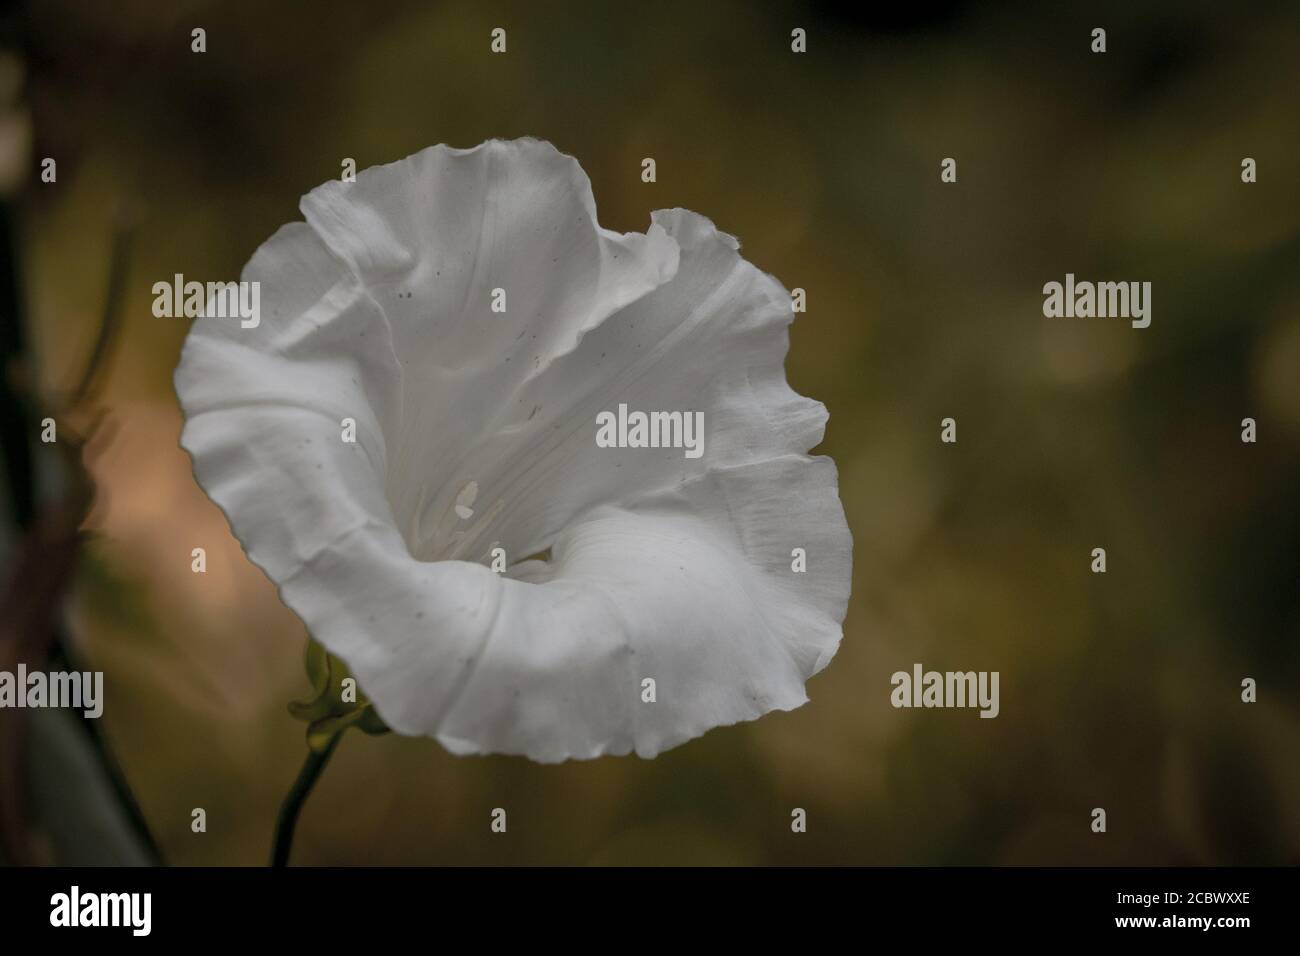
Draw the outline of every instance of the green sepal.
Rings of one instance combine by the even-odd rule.
[[[306,737],[309,748],[317,753],[323,751],[332,739],[351,726],[371,735],[386,734],[389,730],[342,661],[325,650],[319,643],[309,637],[304,658],[305,669],[314,695],[308,700],[291,702],[288,706],[289,713],[294,717],[307,723]],[[348,679],[352,681],[355,701],[344,701],[345,683]]]

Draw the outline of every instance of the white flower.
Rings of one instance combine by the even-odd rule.
[[[186,342],[174,382],[187,419],[182,437],[200,484],[225,513],[236,536],[318,641],[345,661],[393,731],[434,737],[454,753],[509,753],[550,761],[632,752],[649,757],[711,729],[805,703],[804,683],[836,653],[849,591],[851,547],[832,460],[805,454],[822,439],[826,410],[789,389],[784,374],[792,300],[779,283],[738,256],[736,241],[699,215],[680,209],[654,212],[648,233],[619,235],[598,226],[589,182],[576,161],[543,142],[518,139],[461,150],[440,146],[311,191],[300,203],[307,222],[287,224],[256,252],[241,278],[261,283],[261,323],[199,317]],[[679,448],[597,447],[597,415],[627,409],[704,414],[703,456],[690,458]],[[489,569],[498,546],[510,562],[505,574]],[[354,419],[356,442],[343,441],[343,419]],[[795,548],[806,551],[806,571],[793,571]]]

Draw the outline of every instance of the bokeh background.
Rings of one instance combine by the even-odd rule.
[[[171,379],[187,321],[153,318],[151,283],[173,276],[234,279],[257,245],[297,214],[297,199],[353,157],[362,169],[440,142],[467,147],[490,137],[539,136],[577,157],[591,178],[603,226],[643,231],[654,208],[692,207],[740,238],[747,258],[809,296],[792,332],[789,379],[831,410],[823,451],[836,459],[855,547],[853,592],[841,650],[798,711],[716,731],[649,762],[632,757],[542,767],[517,758],[453,758],[430,740],[347,736],[304,812],[293,859],[302,864],[531,863],[1211,864],[1300,862],[1300,110],[1300,6],[1098,2],[1072,13],[1048,4],[927,3],[925,12],[732,2],[179,2],[40,0],[5,13],[0,64],[0,164],[25,343],[7,370],[34,444],[39,417],[63,403],[95,346],[112,282],[119,283],[120,323],[89,403],[66,412],[67,430],[95,434],[83,457],[97,489],[66,596],[66,654],[106,673],[108,704],[99,728],[165,861],[178,864],[263,864],[277,808],[304,756],[303,729],[284,708],[309,690],[300,663],[305,634],[192,479]],[[26,795],[25,839],[40,863],[149,859],[116,806],[91,738],[28,713],[24,759],[3,769]],[[1001,671],[1001,714],[891,709],[889,675],[912,666]],[[1043,318],[1041,286],[1064,276],[1153,282],[1153,324]],[[55,507],[75,484],[75,463],[35,443],[37,511]],[[25,538],[11,507],[4,536],[5,569],[16,566]],[[509,835],[489,834],[489,811],[508,808]],[[958,419],[958,444],[939,443],[942,417]],[[1089,572],[1091,548],[1107,548],[1109,573]],[[507,28],[508,53],[489,53],[489,31]],[[940,183],[942,158],[958,159],[958,184]],[[208,573],[190,573],[190,550],[207,548]],[[808,833],[790,833],[791,808],[808,810]],[[1258,444],[1239,441],[1244,416],[1258,419]],[[808,30],[808,54],[790,53],[792,28]],[[1094,26],[1108,30],[1108,53],[1089,52]],[[1259,703],[1241,703],[1242,678],[1258,680]],[[44,156],[57,157],[57,183],[38,180]],[[1242,184],[1240,161],[1257,159],[1259,183]],[[1092,807],[1108,811],[1106,834],[1089,831]],[[207,53],[190,52],[192,28],[207,30]],[[640,182],[645,156],[657,159],[658,182]],[[191,832],[194,807],[207,810],[207,833]]]

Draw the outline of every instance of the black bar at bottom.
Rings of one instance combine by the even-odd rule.
[[[514,932],[581,938],[586,930],[624,925],[629,936],[666,941],[667,930],[699,926],[702,932],[760,936],[779,927],[848,931],[863,939],[920,932],[924,939],[966,938],[986,941],[1085,936],[1185,939],[1194,935],[1229,943],[1255,931],[1279,933],[1295,918],[1297,881],[1295,868],[1138,869],[972,868],[670,869],[194,869],[0,869],[0,932],[7,943],[33,937],[77,935],[81,943],[149,938],[178,943],[281,942],[374,945],[381,939],[424,938],[431,947],[450,944],[461,933],[481,934],[484,946]]]

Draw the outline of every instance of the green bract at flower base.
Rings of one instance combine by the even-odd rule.
[[[309,637],[304,656],[305,669],[315,694],[309,700],[290,702],[287,709],[292,716],[308,724],[306,737],[309,748],[316,753],[324,752],[336,737],[349,727],[355,727],[369,735],[381,735],[390,730],[375,711],[370,701],[360,690],[345,664]],[[351,696],[354,700],[345,700],[345,696]]]

